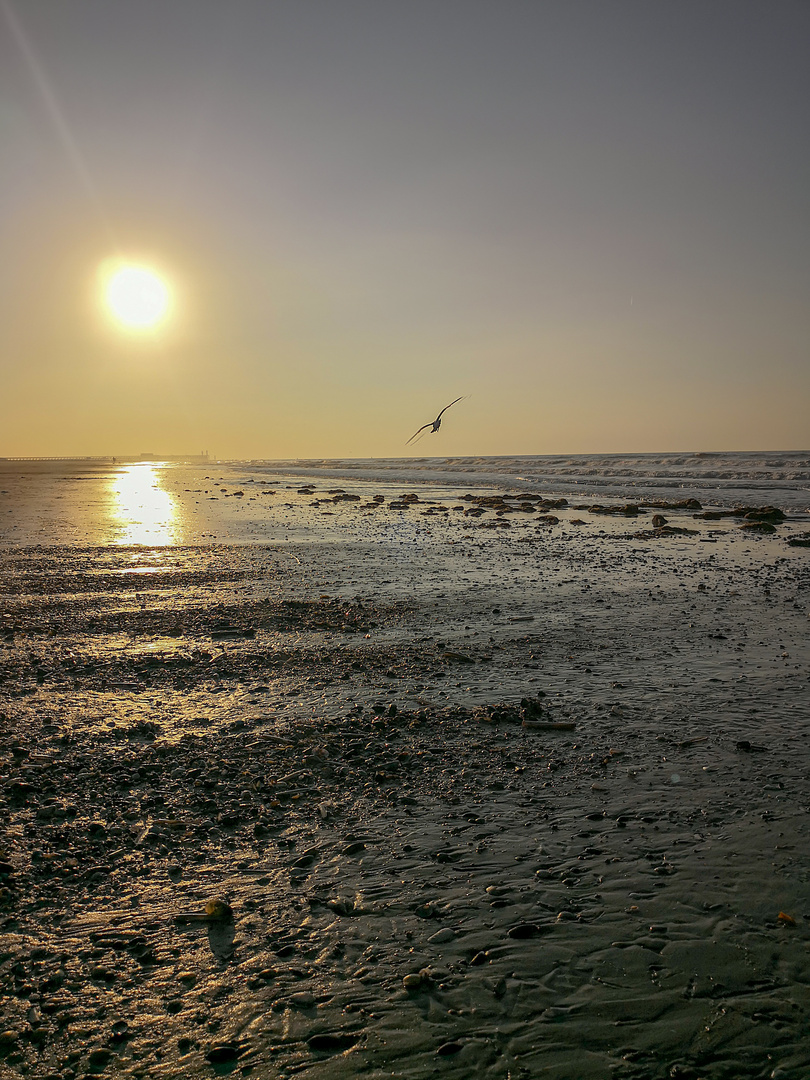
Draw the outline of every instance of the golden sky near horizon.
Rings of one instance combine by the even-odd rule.
[[[0,161],[0,456],[211,452],[223,457],[362,457],[807,448],[810,443],[810,303],[810,109],[810,9],[789,2],[685,3],[576,0],[561,4],[340,0],[274,4],[80,0],[0,0]],[[461,394],[438,434],[406,448],[408,436]],[[119,287],[116,313],[108,302],[111,266],[152,271]]]

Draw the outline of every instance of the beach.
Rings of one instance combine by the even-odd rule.
[[[477,466],[451,476],[369,468],[142,464],[1,474],[0,590],[3,850],[0,1074],[71,1079],[78,1076],[195,1077],[213,1076],[585,1078],[803,1078],[810,1072],[810,878],[808,870],[810,692],[808,518],[800,482],[781,503],[768,478],[728,482],[711,498],[693,486],[612,481],[609,491],[547,473],[507,483]]]

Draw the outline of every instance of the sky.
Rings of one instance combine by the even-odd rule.
[[[0,456],[210,452],[222,458],[312,458],[807,449],[810,436],[810,4],[803,0],[117,0],[0,0]],[[113,260],[150,267],[171,290],[169,315],[153,329],[122,328],[105,307],[100,270]],[[438,432],[406,447],[408,437],[459,395]]]

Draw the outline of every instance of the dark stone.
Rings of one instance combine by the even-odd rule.
[[[545,930],[538,925],[533,923],[521,923],[511,928],[508,932],[509,937],[516,940],[521,940],[533,938],[541,935]]]
[[[292,863],[292,867],[303,869],[313,865],[317,858],[317,854],[310,852],[303,855]]]
[[[97,1048],[90,1051],[88,1058],[88,1063],[92,1069],[104,1069],[113,1057],[113,1052],[106,1048]]]
[[[749,521],[759,521],[779,523],[785,520],[786,515],[781,509],[771,506],[758,507],[744,506],[740,506],[735,508],[733,512],[734,516],[743,517]]]
[[[776,527],[768,521],[757,519],[747,520],[739,527],[743,530],[761,533],[775,533]]]
[[[365,850],[367,846],[362,841],[357,841],[347,845],[347,846],[343,848],[341,853],[349,856],[357,854]]]
[[[225,1064],[233,1062],[237,1060],[241,1052],[238,1046],[233,1043],[220,1043],[212,1046],[206,1054],[206,1059],[212,1064]]]
[[[637,504],[626,504],[618,506],[606,506],[599,504],[594,504],[587,508],[591,514],[604,514],[626,516],[637,516],[642,512]]]
[[[350,1048],[358,1042],[360,1036],[349,1032],[318,1033],[308,1040],[309,1049],[316,1051],[331,1052],[342,1051]]]

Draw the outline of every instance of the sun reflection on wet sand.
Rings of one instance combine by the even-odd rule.
[[[115,542],[122,545],[170,545],[178,542],[177,532],[179,527],[177,502],[174,497],[161,487],[159,469],[150,464],[136,464],[124,468],[111,480],[112,510],[115,532]]]

